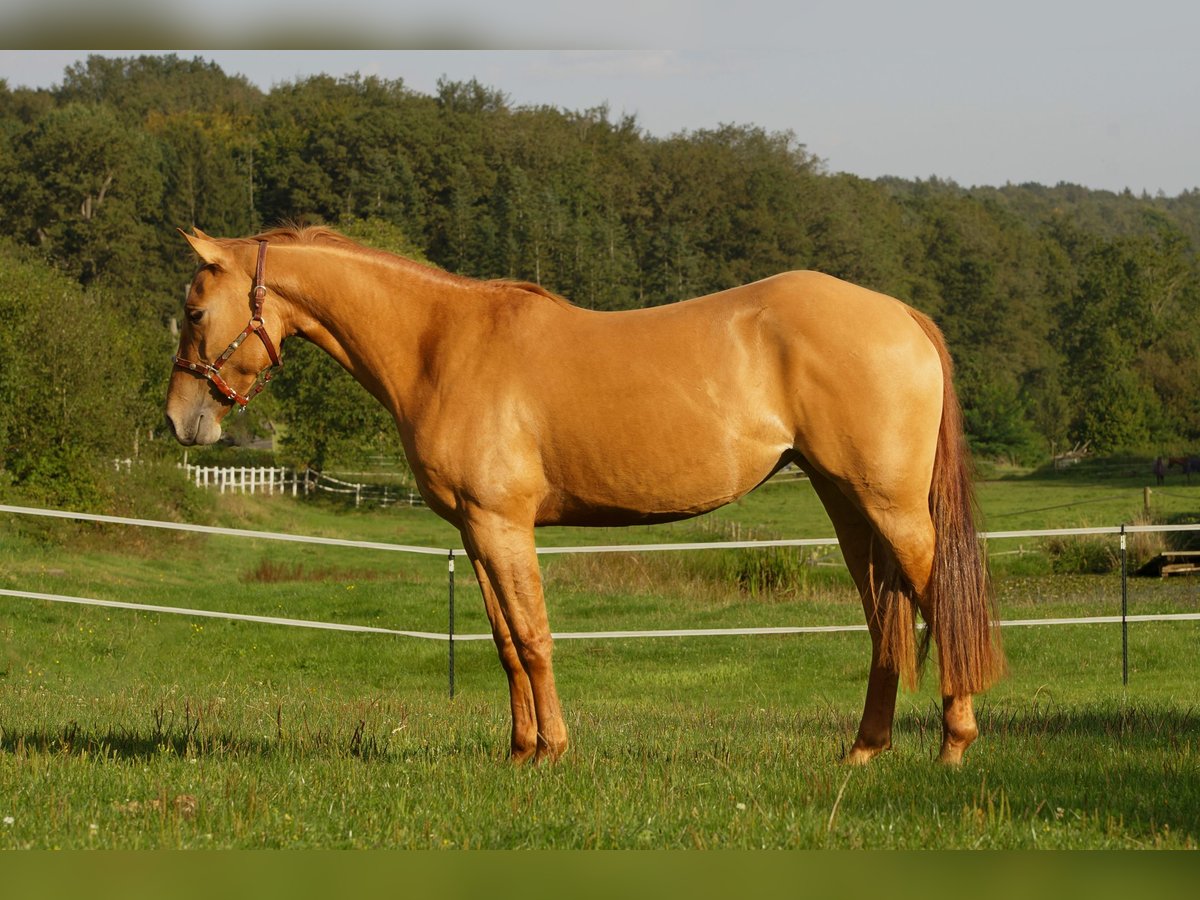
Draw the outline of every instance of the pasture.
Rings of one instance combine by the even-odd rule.
[[[1036,626],[1005,629],[1010,676],[978,700],[981,736],[958,771],[936,765],[941,717],[934,677],[899,698],[895,748],[864,769],[840,766],[860,714],[870,645],[865,633],[558,641],[555,658],[573,749],[555,765],[516,768],[506,762],[509,720],[506,686],[490,641],[456,644],[457,697],[448,699],[445,643],[66,605],[3,597],[0,621],[0,848],[969,848],[1195,848],[1200,841],[1200,716],[1195,669],[1200,622],[1139,623],[1130,629],[1130,682],[1122,687],[1119,625]],[[0,588],[436,632],[446,630],[445,559],[58,522],[6,519],[0,525]],[[784,552],[708,552],[542,558],[552,625],[557,632],[861,623],[861,605],[840,565],[802,565]],[[539,536],[543,545],[829,536],[829,525],[806,482],[779,482],[700,521],[622,531],[551,529]],[[981,484],[984,526],[993,529],[1120,524],[1142,516],[1141,473],[1108,479],[998,480]],[[1027,539],[991,545],[1001,619],[1113,614],[1121,610],[1118,576],[1052,571],[1076,550]],[[423,509],[350,512],[319,504],[232,496],[211,500],[213,521],[228,526],[446,547],[458,545],[453,531]],[[1198,611],[1195,580],[1131,579],[1130,613]],[[456,631],[483,634],[488,625],[468,566],[458,567]],[[1174,483],[1152,497],[1155,517],[1179,519],[1200,508],[1200,487]]]

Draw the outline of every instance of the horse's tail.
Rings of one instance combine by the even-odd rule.
[[[928,504],[936,535],[932,570],[924,598],[933,620],[927,626],[921,657],[926,653],[931,636],[938,645],[942,695],[974,694],[983,691],[1002,675],[1006,667],[995,618],[994,598],[985,556],[976,529],[972,461],[965,441],[961,407],[953,382],[953,364],[939,327],[926,316],[912,309],[913,319],[920,325],[939,354],[943,372],[943,406]]]

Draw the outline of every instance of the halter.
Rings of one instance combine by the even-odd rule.
[[[259,246],[252,294],[252,315],[248,324],[212,364],[184,359],[178,355],[174,356],[175,366],[204,376],[225,397],[244,409],[251,399],[261,392],[282,365],[279,355],[265,328],[262,316],[262,308],[267,293],[263,278],[265,258],[268,245],[267,241],[259,241]],[[254,382],[245,395],[239,393],[228,384],[220,374],[220,369],[251,333],[257,334],[265,346],[271,363],[257,374]]]

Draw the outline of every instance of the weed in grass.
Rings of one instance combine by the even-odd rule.
[[[819,604],[831,603],[856,609],[858,599],[846,570],[840,565],[824,565],[824,560],[796,548],[765,548],[655,553],[586,554],[557,557],[543,566],[549,598],[561,589],[584,590],[594,594],[625,594],[636,593],[688,598],[693,609],[699,612],[709,609],[727,607],[732,603],[747,605],[794,603]]]
[[[780,595],[802,593],[807,589],[811,567],[795,548],[764,548],[729,551],[714,555],[717,562],[716,578],[723,584],[736,585],[739,590],[755,599]]]
[[[1111,539],[1082,536],[1064,536],[1048,538],[1046,545],[1053,571],[1058,574],[1103,574],[1115,571],[1119,567],[1120,561],[1118,549]]]
[[[1047,539],[1045,549],[1051,563],[1051,570],[1057,574],[1103,574],[1118,571],[1120,567],[1120,542],[1113,536],[1060,536]],[[1126,537],[1126,564],[1129,572],[1134,572],[1159,555],[1172,549],[1185,549],[1195,537],[1190,533],[1144,532],[1131,532]],[[1165,524],[1154,517],[1143,513],[1135,517],[1129,524],[1136,526]]]

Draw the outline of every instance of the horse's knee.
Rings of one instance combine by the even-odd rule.
[[[524,670],[532,677],[552,670],[553,644],[552,636],[548,633],[529,635],[520,640],[515,642],[515,651]]]

